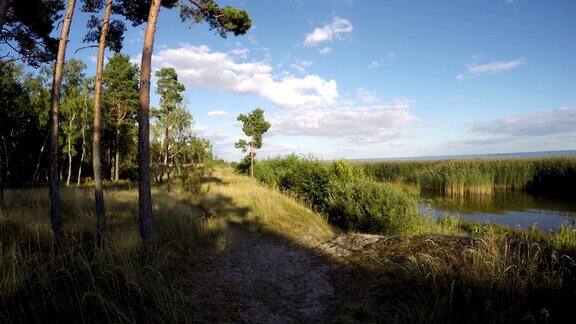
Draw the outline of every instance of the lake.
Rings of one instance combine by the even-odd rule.
[[[576,202],[572,201],[532,195],[524,192],[499,192],[492,195],[484,196],[445,197],[423,194],[424,200],[420,207],[422,212],[436,219],[444,217],[451,216],[470,222],[499,224],[514,228],[529,228],[536,225],[543,230],[556,230],[562,225],[576,225]]]

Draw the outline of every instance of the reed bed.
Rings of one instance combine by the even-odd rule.
[[[367,175],[379,181],[394,182],[401,182],[419,185],[422,190],[433,192],[444,195],[462,195],[473,194],[488,195],[497,190],[524,191],[559,196],[576,197],[576,189],[573,185],[576,181],[576,157],[557,157],[553,158],[498,159],[490,160],[486,159],[464,160],[421,161],[403,161],[368,163],[359,164]]]

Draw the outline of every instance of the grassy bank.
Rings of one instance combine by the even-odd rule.
[[[423,190],[449,195],[482,194],[490,194],[495,190],[519,190],[558,196],[576,197],[576,190],[572,184],[576,182],[576,158],[570,157],[562,158],[540,158],[487,160],[483,159],[471,160],[415,161],[404,161],[365,163],[359,164],[366,174],[379,181],[402,182],[419,185]]]

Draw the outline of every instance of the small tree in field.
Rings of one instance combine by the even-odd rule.
[[[255,150],[261,148],[263,143],[262,142],[263,135],[267,132],[270,127],[270,123],[265,120],[264,115],[264,111],[260,108],[256,108],[249,114],[240,114],[237,118],[237,120],[243,123],[243,131],[249,138],[248,140],[242,139],[235,143],[235,147],[240,149],[244,152],[249,152],[250,168],[250,174],[253,178],[253,170],[255,154]]]

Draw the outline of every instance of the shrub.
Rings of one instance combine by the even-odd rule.
[[[356,178],[355,181],[345,181],[339,180],[330,182],[327,204],[327,213],[331,222],[347,229],[378,233],[397,234],[409,232],[416,227],[420,220],[417,207],[417,201],[404,192],[385,184],[379,184],[365,178]]]
[[[418,212],[416,199],[407,192],[387,184],[379,184],[365,176],[362,170],[343,160],[336,161],[331,163],[322,162],[312,157],[300,158],[294,155],[282,158],[278,157],[257,163],[255,169],[255,177],[262,182],[290,193],[309,204],[316,210],[326,215],[331,222],[345,229],[393,234],[410,231],[420,220]]]

